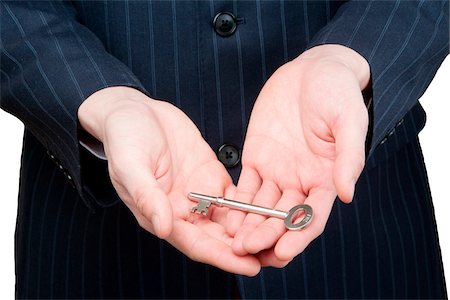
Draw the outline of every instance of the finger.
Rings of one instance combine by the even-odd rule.
[[[313,219],[309,225],[301,230],[297,231],[294,230],[288,231],[279,239],[275,247],[274,251],[279,260],[284,261],[291,260],[305,249],[307,245],[321,234],[324,229],[333,205],[334,199],[336,198],[336,194],[332,191],[326,190],[319,190],[313,189],[304,203],[312,206],[314,215]]]
[[[286,232],[286,228],[282,219],[271,217],[260,223],[254,230],[253,229],[243,241],[243,248],[249,253],[257,253],[263,250],[272,248],[283,234]],[[305,198],[298,190],[286,190],[277,202],[274,208],[278,210],[287,211],[294,206],[303,202]]]
[[[253,213],[249,213],[245,218],[243,224],[240,229],[236,233],[232,246],[234,252],[240,255],[243,255],[249,253],[249,251],[246,249],[243,243],[246,239],[256,228],[260,224],[264,222],[268,218],[265,216]],[[256,194],[252,203],[253,205],[257,205],[270,208],[275,206],[275,205],[281,197],[281,193],[276,184],[273,181],[265,180]],[[257,253],[255,252],[250,252],[251,253]]]
[[[246,203],[251,203],[253,200],[257,192],[261,188],[262,181],[258,173],[255,169],[247,167],[243,167],[238,183],[235,195],[234,196],[234,200]],[[230,210],[227,217],[227,232],[232,236],[234,236],[241,226],[244,221],[246,214],[243,212],[235,210]]]
[[[160,238],[166,238],[172,232],[172,209],[167,196],[158,183],[149,169],[145,168],[134,160],[123,159],[115,163],[121,167],[114,169],[115,178],[124,188],[130,199],[126,199],[128,207],[134,207],[136,211],[146,219],[151,222],[155,234]],[[124,168],[121,166],[127,166]]]
[[[361,99],[357,99],[346,109],[345,116],[341,116],[335,126],[332,130],[335,137],[336,145],[336,157],[333,175],[335,186],[339,197],[343,202],[348,203],[352,201],[356,182],[363,169],[365,162],[365,143],[368,126],[368,114],[363,101],[362,96]]]
[[[269,249],[267,249],[262,251],[257,254],[257,257],[262,267],[269,267],[282,268],[286,266],[291,260],[285,261],[280,260],[275,254],[273,248]]]
[[[214,225],[210,227],[206,226],[199,226],[203,223],[196,224],[196,225],[178,219],[174,223],[174,227],[172,235],[168,240],[175,247],[193,260],[215,266],[228,272],[250,276],[255,276],[260,270],[260,265],[258,261],[255,257],[249,255],[245,256],[239,256],[234,253],[224,240],[229,238],[222,226]]]

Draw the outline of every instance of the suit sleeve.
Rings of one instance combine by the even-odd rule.
[[[77,21],[76,11],[69,1],[46,1],[42,2],[30,1],[1,1],[1,38],[0,42],[1,108],[17,116],[48,150],[49,154],[59,162],[87,204],[91,205],[92,198],[87,196],[86,189],[82,181],[80,170],[81,169],[77,114],[78,107],[89,96],[96,91],[111,86],[130,86],[145,92],[144,87],[124,64],[106,52],[102,44],[93,33]]]
[[[431,81],[440,65],[449,51],[449,1],[375,1],[350,1],[341,6],[334,18],[314,37],[308,48],[323,44],[338,44],[350,47],[366,58],[371,68],[373,107],[372,142],[369,150],[370,154],[377,146],[395,127],[405,115],[409,111],[416,105],[417,101],[424,92]]]

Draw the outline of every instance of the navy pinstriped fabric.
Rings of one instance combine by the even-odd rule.
[[[24,144],[16,240],[16,296],[23,298],[230,298],[236,281],[242,298],[446,298],[446,294],[432,203],[417,135],[425,122],[424,112],[417,103],[449,49],[448,1],[211,1],[1,1],[1,49],[1,107],[19,117],[26,125]],[[284,269],[266,268],[255,278],[235,276],[189,260],[166,243],[141,230],[125,206],[120,203],[109,182],[105,162],[96,159],[78,145],[77,109],[84,99],[95,91],[108,86],[123,85],[134,87],[155,98],[167,100],[181,108],[197,125],[213,150],[226,143],[242,146],[252,105],[265,81],[281,65],[306,49],[324,43],[336,43],[351,47],[364,56],[371,65],[373,93],[373,137],[366,168],[357,185],[355,199],[350,206],[336,202],[324,233]],[[241,20],[235,33],[228,38],[216,34],[211,24],[215,14],[230,11]],[[240,165],[228,170],[237,181]]]

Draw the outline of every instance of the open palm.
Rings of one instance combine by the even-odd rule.
[[[190,119],[180,110],[167,102],[150,99],[138,91],[128,88],[109,88],[113,90],[98,92],[79,112],[80,122],[103,143],[108,162],[109,174],[117,193],[134,215],[141,227],[167,241],[189,257],[194,260],[210,264],[231,272],[248,275],[254,275],[259,271],[260,265],[256,258],[249,256],[238,256],[231,249],[232,238],[227,234],[225,228],[227,208],[212,208],[210,216],[202,216],[190,213],[191,209],[195,204],[187,198],[187,194],[192,191],[226,196],[233,192],[235,188],[229,175]],[[104,114],[100,117],[96,115],[100,110],[97,106],[103,107]]]
[[[362,97],[359,82],[353,73],[344,65],[300,58],[285,65],[275,72],[262,89],[253,109],[245,141],[242,160],[243,168],[239,181],[235,198],[242,201],[286,211],[295,205],[302,203],[310,204],[314,211],[313,222],[306,228],[300,231],[286,231],[282,220],[251,214],[245,215],[240,212],[230,212],[228,216],[228,231],[236,236],[232,247],[237,254],[258,253],[261,263],[265,265],[284,266],[305,248],[314,239],[321,234],[325,226],[335,198],[338,194],[345,201],[351,201],[354,185],[364,165],[364,147],[368,118]]]

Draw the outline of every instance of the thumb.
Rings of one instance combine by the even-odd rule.
[[[165,238],[169,236],[172,230],[173,220],[172,208],[168,196],[154,176],[150,169],[145,167],[140,164],[127,163],[121,165],[126,165],[125,170],[118,171],[118,168],[115,168],[115,172],[111,174],[119,195],[135,216],[140,225],[145,229],[149,230],[160,238]]]
[[[173,221],[172,209],[167,194],[156,184],[137,189],[134,194],[133,201],[138,213],[143,216],[145,221],[150,221],[154,234],[160,238],[167,238],[172,231]]]
[[[358,98],[345,112],[345,115],[341,115],[332,130],[335,138],[336,156],[333,174],[334,182],[338,196],[343,202],[347,203],[351,202],[354,194],[355,184],[363,169],[365,164],[365,143],[368,126],[368,113],[361,96],[360,102]]]

